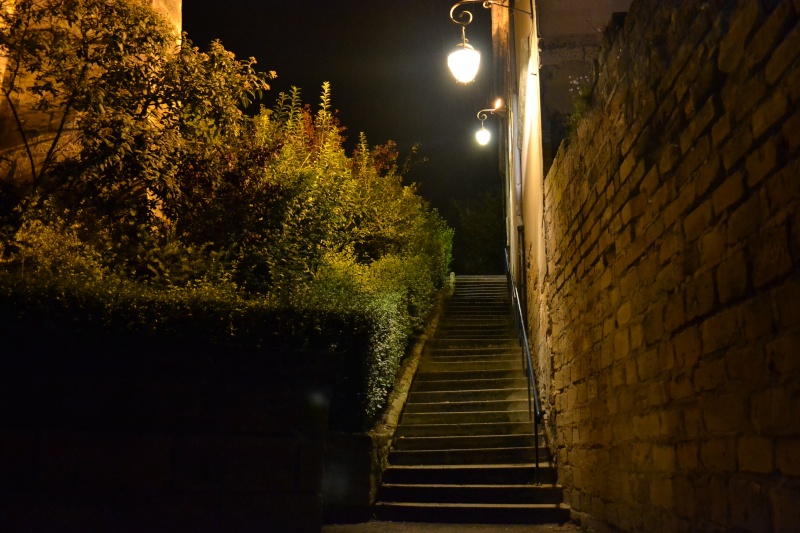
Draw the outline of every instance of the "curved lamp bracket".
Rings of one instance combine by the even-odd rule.
[[[460,12],[456,15],[455,13],[456,9],[466,4],[475,3],[484,3],[484,0],[461,0],[452,6],[450,12],[450,17],[453,22],[463,27],[465,27],[471,23],[473,19],[473,15],[470,11],[466,10]]]
[[[483,109],[477,112],[477,118],[483,123],[489,116],[485,113],[493,114],[499,111],[503,108],[503,101],[501,98],[497,98],[495,102],[495,106],[492,108]]]
[[[480,62],[480,53],[468,44],[465,29],[473,20],[473,14],[466,9],[456,13],[458,9],[468,4],[480,3],[483,7],[488,9],[494,6],[503,7],[513,11],[519,11],[530,15],[533,20],[533,14],[493,0],[460,0],[450,8],[450,17],[452,22],[460,26],[462,31],[462,41],[457,46],[456,51],[448,55],[448,66],[458,82],[466,84],[473,81],[478,71]]]
[[[461,11],[456,16],[455,12],[457,8],[462,7],[466,4],[480,3],[485,9],[490,9],[492,5],[527,14],[533,17],[531,12],[515,8],[497,1],[489,0],[461,0],[452,6],[450,12],[450,17],[453,22],[463,27],[464,28],[472,22],[473,16],[471,12],[467,10]]]
[[[488,118],[488,114],[494,114],[503,108],[503,101],[499,97],[495,102],[495,107],[491,108],[483,109],[477,112],[477,117],[481,122],[481,129],[476,134],[477,141],[482,145],[486,145],[489,141],[491,136],[488,130],[485,129],[484,121]]]

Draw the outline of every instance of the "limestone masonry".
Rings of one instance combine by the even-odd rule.
[[[634,1],[621,31],[608,35],[601,51],[591,107],[569,142],[563,144],[545,181],[544,224],[547,260],[546,279],[529,279],[529,306],[543,389],[550,406],[549,427],[565,495],[575,514],[598,530],[659,531],[796,531],[800,522],[800,166],[797,149],[800,144],[800,24],[800,1]]]

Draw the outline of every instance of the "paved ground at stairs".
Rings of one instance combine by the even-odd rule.
[[[388,522],[371,521],[367,523],[355,524],[325,525],[322,529],[322,533],[505,533],[571,533],[581,531],[578,527],[572,524],[558,525],[506,525],[476,524],[440,524],[418,523]]]

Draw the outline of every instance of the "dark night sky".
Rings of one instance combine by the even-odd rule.
[[[457,84],[446,67],[446,56],[460,40],[460,28],[449,20],[449,11],[455,0],[186,0],[183,4],[183,29],[202,50],[214,38],[241,58],[256,57],[260,70],[275,70],[278,76],[262,103],[271,108],[278,93],[294,85],[302,89],[305,103],[318,104],[322,81],[331,81],[333,102],[350,143],[363,131],[372,145],[395,140],[403,156],[415,142],[421,143],[421,154],[430,161],[413,169],[409,180],[420,183],[420,192],[445,213],[449,199],[466,199],[479,190],[500,188],[495,144],[480,148],[473,136],[480,125],[475,112],[492,104],[490,12],[477,4],[468,7],[476,18],[466,31],[471,44],[482,53],[482,65],[476,82],[467,86]],[[497,126],[490,118],[486,128]]]

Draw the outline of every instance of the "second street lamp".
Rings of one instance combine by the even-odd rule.
[[[476,132],[476,138],[477,142],[481,145],[486,145],[490,141],[491,135],[489,131],[485,129],[485,128],[482,122],[481,129]]]
[[[476,140],[481,145],[487,145],[492,135],[484,126],[484,122],[488,117],[487,113],[492,114],[500,110],[503,106],[503,102],[501,98],[497,98],[495,102],[494,108],[481,109],[477,114],[477,118],[481,121],[481,129],[476,132]]]

